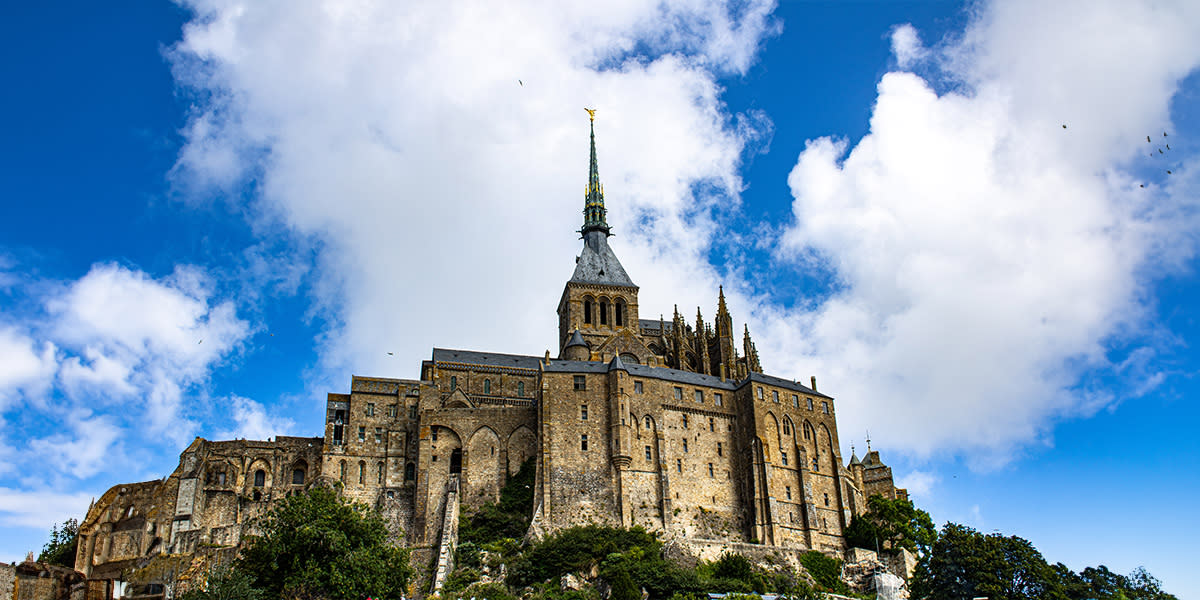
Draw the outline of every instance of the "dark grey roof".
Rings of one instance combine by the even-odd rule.
[[[433,362],[454,362],[492,366],[537,369],[542,358],[534,356],[516,355],[496,353],[488,353],[464,350],[433,348]]]
[[[616,355],[608,364],[608,372],[617,371],[628,371],[624,364],[621,360],[619,355]]]
[[[566,345],[565,348],[576,346],[582,346],[587,347],[586,343],[583,339],[579,330],[575,329],[570,339]]]
[[[664,333],[672,333],[674,325],[673,321],[661,321],[657,319],[639,319],[639,325],[640,329],[659,330],[661,325]]]
[[[593,283],[607,285],[630,287],[637,287],[630,279],[617,258],[607,243],[607,237],[602,231],[589,231],[584,237],[584,246],[577,260],[577,265],[570,281],[578,283]]]
[[[852,452],[852,456],[849,465],[861,464],[860,460],[854,452]]]
[[[751,382],[761,383],[789,389],[806,394],[832,399],[832,397],[813,390],[792,380],[785,379],[760,373],[752,372],[747,380],[743,381],[742,385]]]

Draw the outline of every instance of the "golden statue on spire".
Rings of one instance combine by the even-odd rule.
[[[596,111],[595,109],[587,108],[585,106],[585,110],[589,115],[590,121],[594,122],[594,119]]]

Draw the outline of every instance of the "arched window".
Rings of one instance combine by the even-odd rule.
[[[265,484],[265,471],[260,469],[254,472],[254,487],[263,487]]]
[[[410,462],[405,465],[405,481],[413,481],[415,477],[415,467],[414,463]]]
[[[783,423],[783,435],[791,435],[791,430],[790,421],[786,418]]]
[[[617,299],[614,305],[615,324],[619,327],[624,325],[625,302],[621,299]]]
[[[584,308],[584,324],[592,324],[592,301],[589,299],[585,299],[583,304]]]
[[[485,379],[484,382],[484,386],[483,386],[485,395],[486,394],[490,394],[491,392],[491,384],[490,379]]]
[[[359,467],[358,472],[358,483],[362,486],[365,482],[365,461],[359,461],[358,466]]]
[[[525,393],[525,391],[524,382],[518,382],[518,395],[519,397],[523,397]]]
[[[292,484],[299,485],[304,483],[306,472],[304,468],[300,466],[296,466],[293,470],[292,479]]]
[[[450,391],[455,391],[457,387],[457,380],[456,376],[451,376],[450,381]]]
[[[600,312],[599,317],[599,323],[602,325],[608,325],[608,311],[609,303],[605,300],[601,300],[599,304],[599,308]]]

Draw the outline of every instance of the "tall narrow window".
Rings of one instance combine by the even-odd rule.
[[[819,471],[819,465],[818,458],[814,457],[812,461],[812,470],[815,472]]]
[[[814,409],[813,400],[812,398],[806,398],[807,404],[807,409],[810,410],[810,411]]]
[[[614,309],[615,323],[618,326],[624,326],[624,312],[625,306],[623,300],[617,300],[614,305]]]
[[[410,462],[405,465],[405,481],[414,481],[415,477],[415,463]]]
[[[584,299],[584,324],[592,324],[592,303],[590,299]]]
[[[644,424],[647,431],[649,431],[653,429],[652,422],[652,420],[650,416],[646,416],[644,419]]]
[[[581,451],[588,451],[588,434],[582,434],[580,440],[580,445]]]
[[[721,442],[717,442],[717,455],[719,456],[723,456],[723,446]]]
[[[687,414],[683,414],[681,415],[682,419],[682,427],[686,429],[689,427],[689,421],[688,416]]]
[[[698,389],[694,391],[694,396],[695,402],[700,403],[704,403],[704,396],[702,390]]]
[[[346,482],[347,470],[346,460],[341,460],[339,466],[339,478],[343,484]]]
[[[783,424],[783,434],[786,435],[790,435],[791,433],[790,423],[786,418]]]
[[[779,403],[780,401],[779,397],[779,393],[777,390],[773,390],[772,393],[772,399],[774,403]]]
[[[265,484],[265,471],[260,469],[255,472],[254,477],[254,487],[263,487]]]
[[[786,452],[781,452],[781,459],[782,465],[787,466],[788,464],[788,457]]]
[[[383,485],[384,481],[384,462],[377,462],[377,484]]]
[[[824,414],[829,414],[830,412],[830,408],[828,402],[824,401],[822,401],[822,410]]]
[[[457,377],[452,375],[450,379],[450,391],[455,391],[457,388]]]
[[[485,394],[490,394],[491,392],[491,384],[490,379],[485,379],[483,389]]]
[[[786,486],[788,487],[785,487],[786,494],[786,498],[791,501],[792,497],[790,486]]]
[[[688,453],[688,441],[685,437],[682,441],[682,448],[684,453]]]
[[[798,395],[794,394],[792,396],[792,403],[794,407],[799,408],[799,400]]]
[[[523,397],[525,394],[525,385],[523,381],[519,382],[518,383],[518,397]]]
[[[714,418],[710,417],[709,420],[709,425],[710,431],[715,431],[715,422]]]
[[[360,426],[358,429],[358,440],[361,442],[365,441],[365,432],[366,430],[365,426]]]
[[[358,482],[361,486],[365,483],[365,461],[359,461],[358,468],[359,466],[358,473]]]
[[[431,429],[431,441],[433,442],[437,442],[438,440],[438,427],[436,426],[432,426]]]
[[[374,434],[374,439],[376,443],[382,443],[383,439],[382,427],[376,427]]]
[[[830,501],[828,493],[824,494],[824,502],[825,506],[830,506]]]
[[[585,421],[588,420],[588,405],[581,405],[580,410],[581,420]]]
[[[388,407],[387,416],[393,418],[397,416],[397,404],[390,404]]]
[[[418,408],[416,404],[414,404],[409,407],[409,418],[411,419],[415,419],[417,415],[417,410]]]
[[[634,384],[634,392],[638,394],[642,394],[643,392],[643,382],[639,381],[635,381]]]
[[[599,323],[602,325],[608,325],[608,309],[609,305],[607,301],[601,300],[599,304]]]
[[[682,473],[682,463],[681,459],[677,459],[677,472]]]
[[[714,477],[714,472],[713,463],[708,463],[708,470],[710,478]]]
[[[373,403],[367,403],[366,411],[366,415],[369,416],[374,416],[375,410],[375,404]]]
[[[758,400],[762,400],[764,397],[764,392],[762,387],[757,387],[756,391]]]
[[[714,396],[714,402],[716,406],[723,406],[723,397],[721,393],[715,393]]]
[[[652,459],[652,453],[651,446],[647,445],[644,448],[645,457],[647,461],[653,460]]]

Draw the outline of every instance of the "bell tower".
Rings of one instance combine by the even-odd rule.
[[[565,287],[558,308],[560,336],[560,357],[568,345],[577,346],[577,340],[573,342],[573,332],[577,330],[591,352],[597,349],[607,340],[620,332],[638,334],[638,286],[632,282],[606,241],[613,234],[607,222],[603,187],[599,180],[594,128],[595,109],[585,109],[590,115],[590,152],[589,175],[585,191],[582,228],[579,232],[583,241],[581,253],[576,259],[576,269]],[[571,355],[581,354],[576,348]]]

